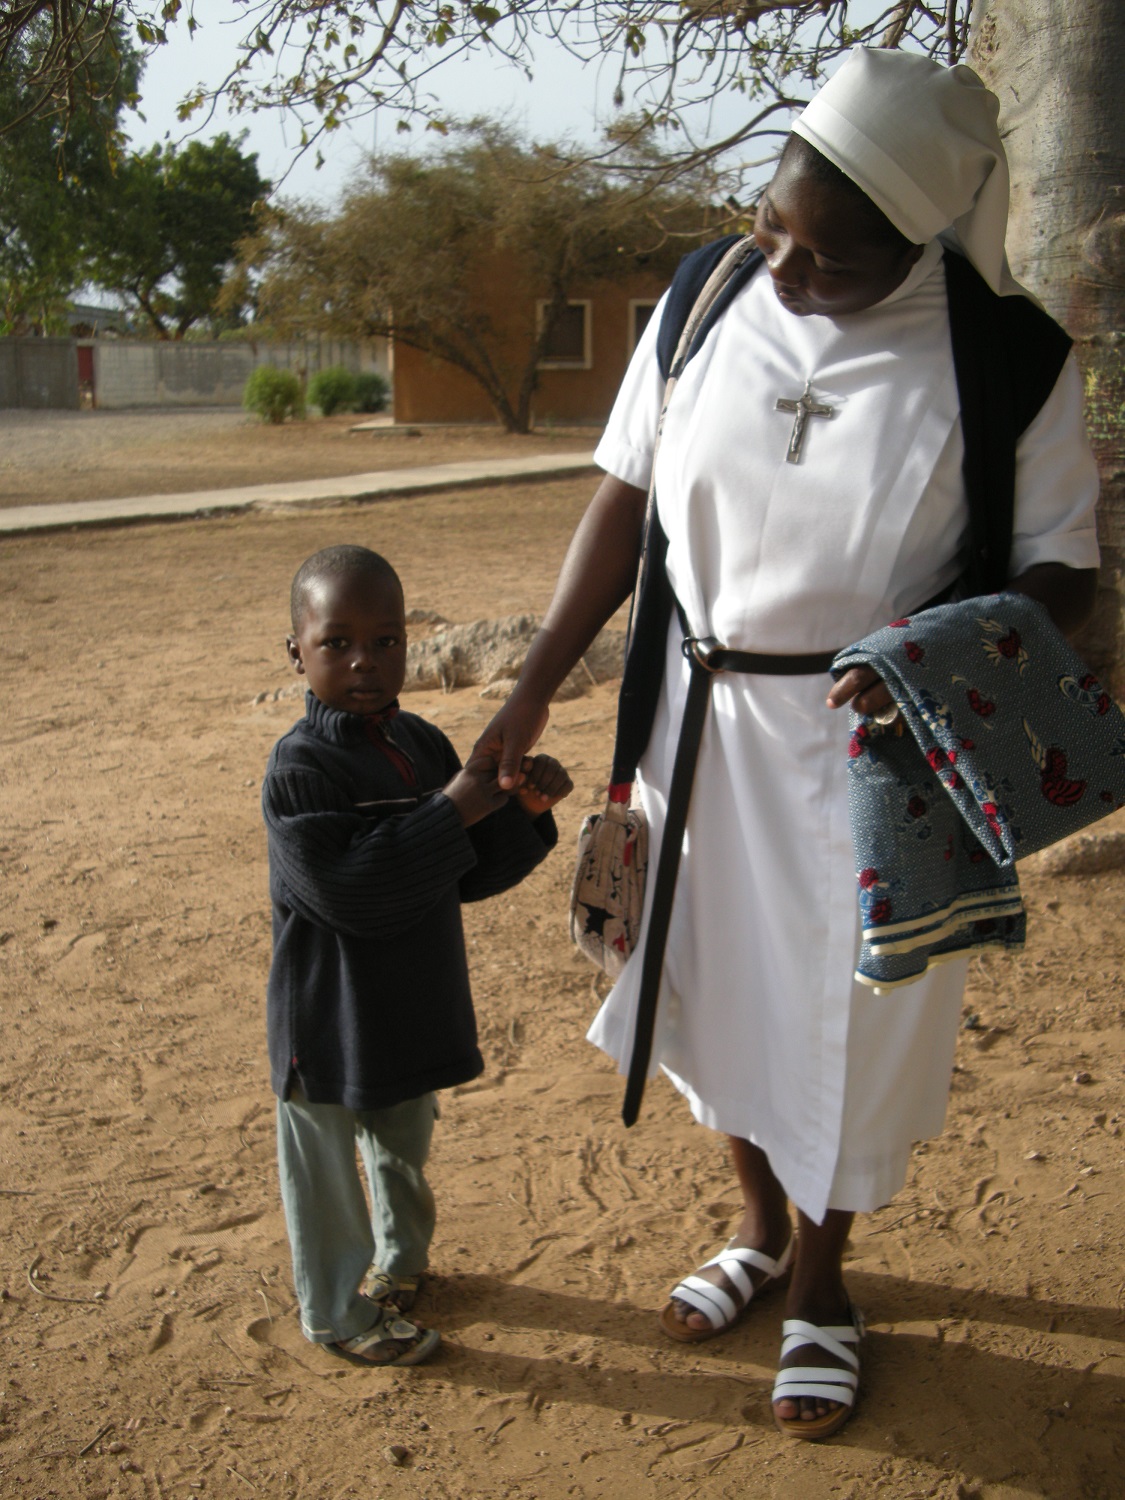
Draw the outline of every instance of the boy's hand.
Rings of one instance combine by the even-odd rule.
[[[522,782],[512,794],[529,817],[537,818],[567,796],[573,789],[573,782],[563,766],[552,757],[542,754],[533,757],[524,757],[521,764]]]
[[[473,756],[444,788],[445,795],[453,802],[465,827],[470,827],[500,808],[508,801],[510,794],[499,787],[496,763],[489,757]]]

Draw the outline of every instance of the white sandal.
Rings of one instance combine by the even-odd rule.
[[[865,1329],[863,1317],[857,1308],[850,1308],[852,1322],[846,1325],[819,1326],[800,1319],[786,1319],[782,1325],[782,1359],[797,1349],[818,1347],[842,1362],[839,1366],[796,1365],[779,1368],[770,1401],[810,1398],[839,1403],[838,1409],[822,1417],[783,1419],[774,1411],[775,1424],[784,1434],[808,1440],[816,1440],[830,1436],[841,1428],[853,1413],[859,1378],[859,1358],[850,1346],[858,1346]]]
[[[775,1260],[760,1251],[728,1243],[720,1252],[702,1265],[699,1272],[716,1265],[737,1290],[742,1299],[739,1303],[728,1292],[697,1273],[687,1277],[671,1290],[669,1301],[659,1316],[663,1331],[677,1341],[692,1343],[704,1341],[727,1331],[743,1314],[755,1295],[759,1295],[769,1282],[779,1280],[790,1269],[796,1241],[792,1236],[782,1255]],[[712,1326],[706,1329],[693,1328],[676,1316],[675,1301],[684,1303],[707,1317]],[[756,1289],[747,1268],[763,1272],[763,1279]]]

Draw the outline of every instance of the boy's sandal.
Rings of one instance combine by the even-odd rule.
[[[852,1346],[857,1346],[864,1335],[864,1320],[860,1310],[850,1307],[851,1322],[845,1325],[819,1326],[800,1319],[786,1319],[782,1325],[783,1340],[781,1358],[800,1348],[822,1349],[842,1362],[839,1366],[801,1364],[780,1368],[773,1387],[774,1421],[779,1430],[787,1435],[806,1440],[820,1440],[838,1432],[853,1414],[859,1378],[859,1359]],[[798,1401],[803,1398],[839,1403],[837,1409],[820,1417],[783,1419],[777,1414],[776,1403],[781,1400]]]
[[[796,1240],[792,1236],[782,1255],[775,1260],[760,1251],[734,1245],[732,1241],[700,1268],[700,1272],[716,1265],[736,1290],[741,1300],[737,1300],[727,1291],[697,1273],[687,1277],[671,1290],[669,1301],[660,1314],[660,1326],[668,1336],[680,1342],[693,1343],[705,1341],[727,1331],[742,1315],[755,1295],[761,1293],[768,1284],[783,1277],[791,1266]],[[711,1326],[705,1329],[694,1328],[676,1316],[675,1301],[682,1302],[707,1317]],[[763,1273],[763,1278],[756,1289],[747,1268]]]
[[[328,1346],[332,1350],[355,1363],[372,1366],[414,1366],[429,1358],[440,1344],[440,1335],[436,1330],[423,1328],[399,1316],[393,1310],[382,1313],[374,1326],[360,1335]]]
[[[421,1289],[424,1279],[421,1273],[410,1276],[395,1276],[373,1266],[368,1272],[361,1287],[361,1294],[374,1302],[395,1307],[401,1312],[408,1313],[412,1309]]]

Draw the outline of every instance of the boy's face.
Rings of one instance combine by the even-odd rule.
[[[296,632],[287,639],[288,658],[320,701],[332,709],[364,715],[375,714],[393,702],[402,690],[406,668],[406,632],[402,594],[393,579],[347,574],[315,582]]]

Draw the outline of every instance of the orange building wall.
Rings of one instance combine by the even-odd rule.
[[[532,402],[532,423],[604,423],[629,360],[629,301],[657,299],[666,287],[666,279],[643,271],[621,285],[574,286],[570,299],[591,301],[590,368],[541,369]],[[481,387],[452,365],[396,341],[393,354],[394,418],[399,423],[446,422],[494,422],[498,419]],[[507,384],[514,404],[522,356],[535,326],[537,300],[534,293],[513,287],[511,265],[496,257],[481,273],[481,293],[507,352]]]

